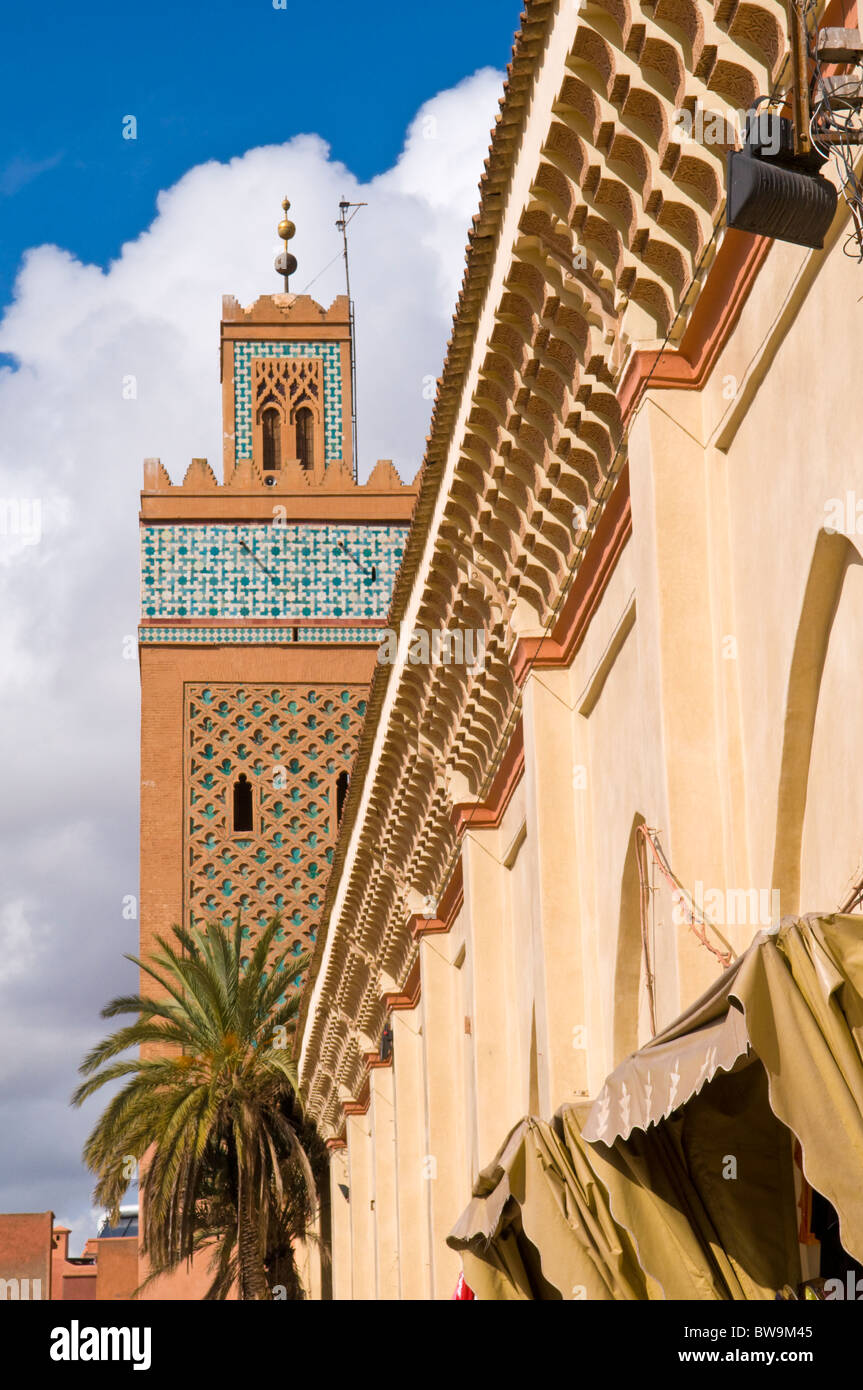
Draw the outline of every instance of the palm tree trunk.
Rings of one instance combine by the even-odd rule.
[[[258,1233],[259,1224],[255,1219],[253,1199],[253,1186],[250,1173],[241,1171],[238,1173],[237,1236],[237,1247],[239,1296],[241,1300],[265,1301],[271,1299],[272,1292],[268,1284]]]

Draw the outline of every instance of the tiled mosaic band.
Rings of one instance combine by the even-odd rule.
[[[353,645],[363,643],[371,645],[380,646],[384,639],[385,629],[381,628],[330,628],[322,627],[314,628],[298,628],[297,643],[319,643],[323,644],[348,643]]]
[[[142,530],[142,617],[160,620],[176,618],[232,620],[253,619],[385,619],[407,534],[407,527],[397,525],[325,524],[257,525],[246,523],[146,526]]]
[[[270,343],[255,341],[235,341],[234,346],[234,380],[236,459],[252,458],[252,385],[251,360],[255,357],[320,357],[323,361],[324,384],[325,457],[327,461],[341,458],[343,454],[343,401],[340,344],[336,342],[292,342]]]
[[[384,638],[384,629],[347,627],[293,629],[289,627],[251,629],[242,627],[184,627],[143,626],[138,630],[141,644],[198,645],[270,645],[303,644],[356,645],[361,644],[379,646]]]

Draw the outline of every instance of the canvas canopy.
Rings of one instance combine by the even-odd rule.
[[[448,1240],[463,1255],[466,1277],[480,1298],[770,1299],[781,1285],[801,1282],[792,1134],[801,1144],[805,1177],[836,1207],[844,1249],[863,1261],[863,1205],[859,1200],[863,1167],[863,917],[835,915],[789,919],[757,937],[748,951],[679,1019],[612,1072],[593,1106],[563,1106],[550,1124],[529,1118],[514,1128],[493,1163],[479,1176],[473,1198]]]

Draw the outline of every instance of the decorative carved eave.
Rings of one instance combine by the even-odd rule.
[[[382,1002],[386,1012],[405,1010],[410,1010],[416,1007],[420,996],[420,975],[419,962],[417,959],[402,990],[385,992],[382,997]]]
[[[452,807],[451,817],[459,835],[470,829],[498,828],[524,771],[524,749],[522,724],[520,719],[515,723],[499,768],[482,805],[476,802],[458,803]]]
[[[457,824],[487,798],[518,721],[521,685],[541,637],[549,659],[571,660],[571,640],[557,625],[563,611],[581,623],[628,534],[625,431],[632,402],[659,346],[667,374],[707,285],[729,274],[729,254],[718,256],[725,149],[673,141],[675,112],[684,107],[744,106],[771,87],[784,56],[785,19],[778,0],[710,8],[696,0],[589,0],[577,15],[546,0],[527,0],[488,159],[467,253],[467,268],[434,409],[413,526],[390,609],[391,627],[416,603],[416,626],[431,630],[481,628],[487,635],[485,668],[382,666],[377,669],[323,912],[323,945],[303,1009],[320,992],[321,1006],[302,1020],[303,1078],[312,1112],[337,1131],[341,1123],[340,1084],[356,1096],[364,1074],[358,1033],[376,1037],[385,1017],[380,977],[406,982],[418,951],[407,889],[435,896],[458,858]],[[569,47],[523,207],[508,207],[535,90],[558,24]],[[493,275],[502,273],[504,288],[493,308],[493,329],[481,341],[476,333]],[[751,247],[745,250],[747,289],[757,268]],[[613,494],[616,508],[597,538],[597,527]],[[359,828],[354,822],[365,793],[370,809]],[[385,696],[392,704],[385,728],[378,727]],[[501,233],[507,216],[515,234],[504,244]],[[339,893],[339,921],[329,922]]]

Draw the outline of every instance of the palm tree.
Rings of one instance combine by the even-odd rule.
[[[96,1201],[115,1212],[128,1185],[129,1159],[142,1160],[142,1250],[148,1255],[152,1279],[170,1271],[202,1249],[211,1251],[215,1274],[206,1298],[226,1298],[234,1287],[241,1299],[266,1300],[277,1283],[301,1297],[294,1253],[297,1241],[310,1237],[316,1205],[316,1181],[309,1155],[319,1157],[322,1148],[300,1107],[296,1064],[289,1048],[299,1006],[298,992],[286,993],[289,982],[307,969],[309,958],[278,949],[279,917],[272,918],[244,963],[242,926],[239,915],[232,932],[213,922],[202,931],[173,927],[174,942],[157,936],[158,950],[145,960],[129,957],[159,987],[155,995],[135,994],[114,999],[101,1013],[105,1019],[133,1013],[138,1018],[98,1043],[79,1067],[84,1079],[72,1098],[77,1107],[105,1084],[124,1078],[127,1082],[111,1100],[84,1147],[84,1160],[97,1176]],[[122,1057],[133,1046],[140,1055]]]

